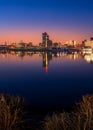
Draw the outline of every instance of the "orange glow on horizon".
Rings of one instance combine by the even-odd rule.
[[[35,44],[38,44],[41,40],[39,36],[33,35],[29,33],[25,32],[27,33],[23,32],[20,32],[22,33],[18,32],[16,33],[6,33],[0,34],[0,44],[7,42],[8,43],[18,42],[23,41],[29,43],[27,42],[31,42]]]
[[[19,32],[17,31],[13,32],[12,31],[8,32],[5,32],[1,33],[0,31],[0,44],[4,44],[6,40],[7,43],[20,42],[21,40],[25,42],[31,42],[35,45],[38,45],[41,41],[42,43],[42,32],[36,32],[34,31],[33,33],[29,31],[28,32],[26,31]],[[46,32],[49,34],[50,38],[50,40],[52,40],[54,42],[58,42],[65,43],[67,41],[71,40],[75,40],[79,43],[81,43],[84,39],[88,39],[89,38],[88,35],[84,35],[79,33],[79,34],[67,32],[58,32],[58,31],[54,33],[53,31],[53,33],[49,31],[50,32]]]

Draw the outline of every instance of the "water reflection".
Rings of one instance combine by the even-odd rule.
[[[93,69],[92,65],[87,63],[93,63],[93,54],[89,55],[84,55],[80,53],[74,52],[69,53],[65,52],[56,53],[48,52],[39,52],[11,51],[0,51],[0,92],[3,93],[7,93],[20,95],[27,98],[29,100],[30,100],[31,104],[37,108],[37,106],[44,107],[49,107],[60,106],[65,106],[65,105],[69,106],[75,101],[82,95],[86,94],[93,93]]]
[[[39,56],[37,57],[42,57],[43,66],[47,72],[48,70],[49,62],[54,58],[66,58],[71,60],[75,60],[79,58],[80,56],[84,58],[87,62],[93,62],[93,53],[91,54],[84,54],[84,55],[79,52],[80,53],[74,52],[70,53],[64,52],[58,52],[54,53],[50,52],[31,52],[27,51],[29,52],[21,51],[7,51],[1,50],[0,53],[0,57],[5,58],[9,57],[9,56],[13,58],[12,56],[15,56],[21,58],[19,59],[23,59],[27,56],[30,56],[31,57],[36,54]]]
[[[52,60],[52,53],[50,53],[44,52],[46,53],[42,53],[43,62],[43,66],[45,70],[45,72],[48,72],[48,68],[50,60]]]
[[[24,59],[28,58],[26,57],[31,57],[35,55],[36,55],[39,60],[39,57],[42,57],[42,64],[45,71],[46,72],[48,72],[49,66],[50,61],[54,59],[54,58],[67,59],[72,60],[76,60],[80,58],[78,57],[82,57],[86,62],[91,63],[93,62],[93,53],[91,54],[83,54],[79,52],[80,53],[74,52],[70,53],[64,52],[58,52],[54,53],[50,52],[31,52],[27,51],[29,52],[21,51],[7,51],[1,50],[0,53],[0,58],[6,58],[6,59],[10,58],[14,59],[13,58],[15,59],[15,57],[18,57],[23,60]]]
[[[86,55],[88,54],[84,55],[84,59],[89,63],[93,63],[93,54],[88,55],[90,54]]]

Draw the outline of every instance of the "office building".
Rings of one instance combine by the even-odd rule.
[[[52,46],[52,42],[49,38],[49,35],[45,32],[43,33],[42,34],[42,46],[45,47],[51,47]]]
[[[90,38],[90,40],[85,40],[83,44],[85,45],[83,46],[91,46],[89,47],[93,48],[93,38]]]

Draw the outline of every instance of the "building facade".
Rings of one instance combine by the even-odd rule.
[[[91,46],[89,47],[93,48],[93,38],[90,38],[90,40],[85,40],[84,42],[84,46]]]
[[[52,46],[52,42],[49,38],[49,35],[45,32],[43,33],[42,34],[42,46],[45,47],[51,47]]]

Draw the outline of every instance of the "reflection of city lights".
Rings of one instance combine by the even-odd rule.
[[[89,55],[85,55],[84,58],[88,63],[93,62],[93,54]]]
[[[43,54],[42,52],[43,60],[43,65],[45,72],[48,72],[48,69],[49,63],[52,58],[52,53],[44,52]]]
[[[46,66],[48,66],[48,56],[46,52],[46,56],[45,63],[46,61]]]
[[[2,58],[5,58],[7,56],[3,55],[2,54]]]
[[[69,52],[71,53],[67,52],[40,52],[26,51],[2,51],[0,52],[1,58],[6,58],[7,61],[7,59],[9,60],[13,59],[11,60],[18,60],[23,59],[21,60],[25,59],[23,60],[28,60],[29,57],[28,56],[32,57],[34,55],[35,56],[34,60],[36,60],[37,57],[37,59],[41,57],[39,56],[42,56],[42,65],[45,72],[48,72],[49,70],[49,66],[50,62],[54,57],[54,61],[56,57],[57,58],[61,60],[59,61],[64,60],[69,60],[67,59],[75,60],[79,57],[79,53],[73,52],[74,53]],[[93,61],[93,56],[92,54],[91,59],[90,58],[86,58],[86,56],[85,55],[85,59],[87,59],[88,63],[89,62]]]
[[[45,72],[48,72],[48,63],[49,63],[48,59],[49,61],[48,57],[48,53],[44,53],[43,56],[44,54],[44,60],[43,58]]]
[[[76,53],[71,53],[73,54],[68,54],[68,58],[71,60],[76,60],[78,58],[78,54]]]
[[[76,59],[76,55],[73,55],[73,59],[75,60]]]
[[[78,57],[78,55],[76,54],[75,55],[74,53],[73,58],[75,61]]]
[[[48,66],[47,66],[44,68],[46,73],[47,71],[48,73]]]
[[[58,58],[60,55],[58,52],[57,54]]]

